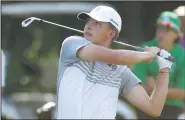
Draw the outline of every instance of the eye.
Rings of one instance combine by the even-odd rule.
[[[101,23],[100,22],[96,21],[96,25],[99,25],[100,27]]]

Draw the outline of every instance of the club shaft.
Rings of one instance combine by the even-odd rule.
[[[72,30],[77,32],[84,33],[83,31],[73,28],[59,24],[55,23],[45,20],[41,19],[41,22],[43,22],[54,25],[62,27],[68,29]],[[135,49],[136,50],[140,51],[144,51],[144,49],[140,47],[138,47],[128,44],[122,42],[116,41],[112,41],[121,45],[127,46]]]
[[[83,33],[85,33],[83,31],[73,28],[59,24],[48,21],[47,20],[39,19],[40,22],[42,22],[50,24],[64,28],[78,32]],[[144,51],[144,49],[140,47],[135,46],[125,43],[117,41],[113,41],[114,43],[118,43],[118,44],[126,46],[134,49],[138,51]],[[175,62],[175,58],[173,57],[168,57],[170,58],[165,58],[170,61]]]
[[[125,43],[117,41],[112,41],[121,45],[122,45],[133,48],[138,51],[144,51],[144,49],[140,47],[135,46]]]
[[[68,29],[82,33],[85,33],[83,31],[73,28],[69,27],[59,24],[48,21],[41,19],[41,22],[49,23],[50,24],[62,27]]]

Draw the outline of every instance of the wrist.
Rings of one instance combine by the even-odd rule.
[[[151,62],[153,58],[153,54],[149,52],[145,51],[146,52],[142,52],[143,56],[144,57],[142,57],[144,62]]]

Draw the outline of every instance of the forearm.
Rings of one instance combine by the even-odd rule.
[[[155,112],[160,113],[161,113],[166,100],[167,95],[168,91],[169,75],[168,70],[162,72],[165,72],[163,73],[162,73],[159,71],[156,83],[156,85],[152,93],[151,97],[152,107]]]
[[[110,49],[100,46],[92,44],[90,44],[80,48],[77,52],[77,56],[82,59],[90,61],[100,61],[113,64],[122,65],[131,65],[136,64],[140,62],[151,62],[152,60],[156,55],[154,53],[150,52],[142,52],[130,50],[114,50]]]
[[[119,56],[119,61],[125,63],[123,64],[130,65],[137,64],[138,63],[147,61],[151,59],[152,57],[152,53],[146,52],[142,52],[127,50],[120,50],[119,53],[120,51]]]
[[[177,88],[169,88],[168,91],[167,98],[170,99],[184,100],[185,98],[185,91]]]

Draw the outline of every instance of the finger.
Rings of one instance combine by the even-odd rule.
[[[147,51],[149,47],[147,45],[146,47],[145,45],[144,50]]]

